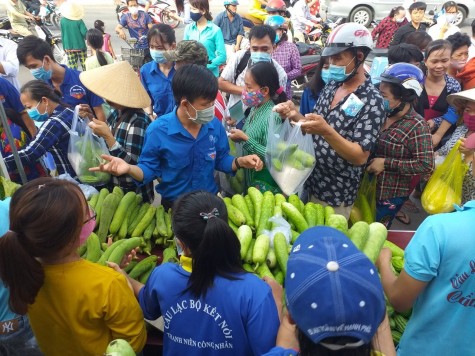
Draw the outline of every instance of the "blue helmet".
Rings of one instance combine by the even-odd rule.
[[[412,64],[406,63],[397,63],[390,66],[381,74],[380,78],[381,82],[386,82],[395,84],[399,85],[403,89],[409,91],[413,91],[414,94],[418,96],[422,93],[423,89],[424,76],[422,70],[416,66]],[[410,92],[406,93],[410,96]]]
[[[224,0],[224,6],[231,5],[239,5],[238,1],[236,0]]]
[[[264,24],[269,26],[273,28],[274,30],[281,29],[287,30],[288,29],[288,25],[284,17],[283,17],[279,15],[271,15],[266,17]]]

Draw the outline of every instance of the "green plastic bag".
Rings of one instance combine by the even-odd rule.
[[[353,224],[358,221],[364,221],[369,224],[375,222],[376,216],[376,188],[377,178],[371,173],[365,172],[360,185],[355,202],[352,209],[350,213],[350,223]]]
[[[469,168],[467,164],[463,161],[462,155],[459,150],[461,142],[459,139],[451,150],[442,164],[435,169],[424,190],[421,197],[421,202],[422,206],[427,213],[433,214],[455,211],[454,204],[461,205],[462,188],[464,177]]]

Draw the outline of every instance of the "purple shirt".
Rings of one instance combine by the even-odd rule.
[[[296,78],[301,74],[301,62],[299,52],[295,44],[287,41],[281,41],[278,45],[272,56],[273,59],[279,63],[287,74],[287,82],[285,90],[288,99],[291,100],[292,96],[291,85],[291,81]]]

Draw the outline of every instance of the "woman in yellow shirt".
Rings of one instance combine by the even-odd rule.
[[[127,340],[136,352],[140,352],[146,341],[146,331],[142,312],[124,276],[109,268],[81,259],[77,251],[78,247],[88,238],[95,226],[95,213],[87,204],[85,197],[78,186],[66,181],[49,178],[39,178],[24,185],[12,197],[10,208],[10,229],[0,240],[0,278],[10,290],[9,304],[12,310],[19,314],[28,314],[33,331],[42,352],[47,355],[100,355],[104,353],[109,342],[118,337]]]

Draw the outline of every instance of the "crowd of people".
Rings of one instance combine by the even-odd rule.
[[[396,355],[385,310],[385,294],[396,310],[414,309],[397,354],[446,354],[455,348],[461,354],[471,354],[471,344],[463,331],[448,340],[433,339],[445,326],[470,325],[475,283],[467,270],[473,273],[474,251],[465,228],[474,224],[475,175],[472,166],[475,148],[464,143],[475,131],[475,90],[472,86],[472,38],[452,24],[458,5],[449,0],[434,25],[427,24],[425,2],[412,2],[408,9],[397,7],[372,31],[356,23],[341,24],[328,37],[317,70],[306,86],[299,108],[292,100],[290,82],[301,73],[300,58],[294,40],[320,21],[309,12],[310,1],[302,0],[290,22],[284,2],[256,0],[254,5],[268,9],[261,25],[253,25],[245,39],[242,19],[237,13],[237,0],[224,0],[225,10],[213,20],[207,0],[191,0],[183,5],[190,19],[181,42],[170,25],[153,23],[137,0],[127,0],[129,12],[123,15],[114,31],[124,39],[126,28],[144,54],[144,63],[137,72],[127,61],[118,61],[103,21],[97,19],[89,30],[83,21],[84,9],[79,2],[65,2],[61,28],[68,64],[57,63],[49,43],[29,33],[18,46],[0,38],[0,92],[15,142],[10,142],[1,128],[1,152],[11,180],[21,182],[11,147],[14,143],[28,180],[11,199],[0,202],[0,321],[0,345],[13,354],[71,354],[71,348],[88,355],[102,353],[113,338],[126,338],[137,353],[143,349],[146,339],[144,318],[152,319],[165,315],[164,354],[303,355],[368,355],[376,353]],[[280,125],[285,119],[297,124],[304,134],[312,137],[316,164],[300,193],[303,200],[330,206],[348,219],[365,173],[376,180],[376,220],[390,228],[394,218],[409,224],[405,209],[411,208],[411,198],[421,194],[435,167],[435,157],[445,157],[460,139],[460,152],[469,168],[463,180],[462,206],[454,214],[432,216],[423,223],[406,250],[406,266],[397,279],[390,269],[391,252],[383,249],[376,267],[337,230],[325,227],[310,228],[296,240],[288,261],[284,309],[282,288],[272,279],[261,280],[243,269],[236,235],[229,226],[217,171],[232,176],[244,169],[244,188],[255,187],[261,191],[282,192],[265,163],[269,128]],[[166,263],[156,268],[144,286],[121,271],[131,256],[118,265],[100,266],[81,259],[77,251],[95,227],[95,212],[88,207],[84,194],[75,184],[49,176],[67,174],[80,181],[67,155],[73,120],[83,120],[108,148],[103,163],[89,170],[111,173],[110,181],[96,188],[118,186],[141,195],[144,202],[153,202],[158,194],[165,209],[173,208],[172,224],[181,264]],[[388,66],[373,80],[364,64],[375,44],[380,48],[388,47]],[[30,16],[18,0],[10,0],[10,12],[19,19]],[[17,79],[19,64],[29,69],[35,79],[20,86]],[[236,107],[243,113],[237,121],[229,112]],[[241,151],[232,156],[229,145],[240,145]],[[52,158],[54,169],[47,165],[46,154]]]

